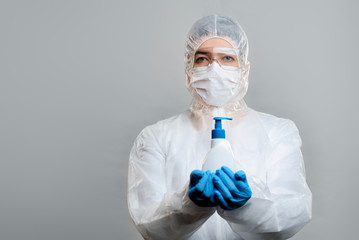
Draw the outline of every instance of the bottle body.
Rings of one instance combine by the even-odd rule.
[[[209,152],[208,152],[206,156],[203,164],[202,169],[204,171],[210,170],[211,172],[215,172],[216,170],[222,168],[220,167],[225,166],[229,167],[232,171],[235,171],[235,165],[234,156],[230,145],[228,141],[227,140],[222,138],[223,139],[212,139],[211,142],[211,148]]]

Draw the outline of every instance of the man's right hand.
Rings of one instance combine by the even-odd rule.
[[[197,205],[203,207],[215,207],[217,204],[214,197],[213,172],[212,174],[209,170],[205,172],[204,172],[200,170],[193,170],[190,176],[189,192],[188,193],[189,198]]]

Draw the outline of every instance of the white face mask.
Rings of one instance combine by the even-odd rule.
[[[193,87],[196,91],[206,103],[213,106],[222,107],[230,100],[240,92],[240,86],[241,70],[237,68],[230,69],[224,69],[220,67],[218,63],[214,62],[207,67],[193,68],[191,76],[191,83]]]

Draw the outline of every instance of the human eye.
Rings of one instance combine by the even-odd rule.
[[[227,53],[220,56],[220,57],[221,64],[224,66],[229,66],[238,67],[238,63],[236,55],[232,54],[227,54]]]
[[[203,57],[196,57],[195,62],[198,63],[203,63],[208,60],[206,59],[208,58],[201,56]]]
[[[235,61],[235,58],[231,56],[224,56],[223,59],[224,61],[229,62]]]

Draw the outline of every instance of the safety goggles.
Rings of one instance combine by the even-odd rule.
[[[234,48],[218,47],[211,47],[207,48],[199,48],[196,52],[194,56],[193,66],[193,70],[205,70],[208,66],[214,62],[217,62],[221,67],[225,69],[232,70],[240,68],[239,60],[239,50]]]

